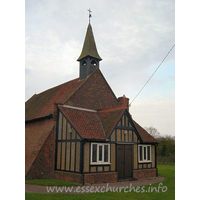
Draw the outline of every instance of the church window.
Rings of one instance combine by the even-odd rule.
[[[151,162],[151,145],[139,145],[138,148],[138,153],[139,155],[138,154],[139,162]]]
[[[110,144],[104,143],[91,143],[91,164],[110,164]]]

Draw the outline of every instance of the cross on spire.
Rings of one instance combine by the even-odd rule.
[[[92,17],[91,13],[93,12],[89,9],[91,8],[88,9],[89,15],[89,24],[90,22],[90,18]]]

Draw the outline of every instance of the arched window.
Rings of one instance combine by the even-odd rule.
[[[82,67],[84,65],[85,66],[87,64],[85,59],[84,61],[83,59],[82,63]]]
[[[96,66],[97,64],[95,60],[92,60],[91,63],[92,64]]]

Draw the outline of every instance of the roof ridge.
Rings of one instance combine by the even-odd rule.
[[[113,131],[123,114],[127,111],[126,110],[122,108],[123,109],[116,109],[111,111],[115,111],[113,112],[109,112],[111,110],[104,110],[108,112],[99,112],[98,111],[98,115],[100,116],[101,121],[106,133],[107,138],[109,138],[110,135]]]
[[[80,135],[82,138],[89,139],[95,139],[96,136],[98,139],[105,140],[106,138],[104,132],[104,130],[101,125],[101,121],[96,110],[94,111],[96,112],[83,112],[86,110],[88,111],[89,109],[84,109],[83,107],[83,110],[75,109],[71,109],[67,107],[71,107],[73,106],[63,105],[58,105],[58,108],[60,111],[65,117],[73,127]]]
[[[102,121],[100,117],[98,112],[97,111],[97,116],[100,122],[101,127],[103,131],[105,137],[107,140],[107,137],[103,126]]]
[[[51,96],[49,100],[46,105],[46,106],[42,107],[44,108],[40,110],[42,111],[39,112],[39,116],[41,114],[47,105],[48,105],[51,100],[52,99],[59,93],[61,89],[72,82],[76,82],[80,79],[78,78],[74,79],[73,79],[69,81],[59,85],[55,87],[49,89],[49,90],[52,89],[56,89],[54,88],[58,87],[58,89],[55,93],[55,95]],[[53,111],[52,111],[48,114],[53,114]],[[48,91],[47,89],[46,91]],[[54,103],[56,103],[55,101]]]
[[[76,78],[56,86],[48,89],[36,95],[37,94],[34,95],[29,99],[25,102],[26,116],[26,120],[34,119],[39,117],[51,114],[53,114],[52,109],[52,104],[55,103],[62,103],[63,99],[65,99],[81,84],[78,82],[79,78]],[[34,107],[33,105],[34,103]]]
[[[116,126],[121,118],[125,112],[125,109],[120,115],[116,121],[110,132],[108,136],[109,137]]]
[[[120,110],[125,109],[123,110],[128,109],[124,106],[118,105],[117,106],[107,107],[108,108],[99,109],[98,112],[102,112],[111,111]]]
[[[98,68],[94,70],[97,71],[95,70],[99,71],[100,72],[100,76],[101,75],[108,86],[110,90],[114,96],[117,101],[118,101],[118,99],[110,86],[104,76],[99,68]]]
[[[84,79],[78,81],[83,81],[82,85],[81,83],[80,86],[74,91],[73,92],[63,103],[64,104],[67,100],[71,98],[71,97],[76,91],[80,89],[85,82],[87,82],[92,75],[92,74],[96,73],[94,72],[98,70],[98,68],[96,69],[89,75]]]
[[[95,69],[95,70],[84,79],[78,81],[83,81],[82,85],[81,83],[80,85],[69,97],[61,104],[65,104],[66,102],[67,101],[71,98],[73,94],[79,90],[89,79],[90,81],[90,79],[95,73],[99,72],[99,73],[104,80],[109,89],[115,98],[117,102],[118,100],[118,99],[111,88],[107,81],[103,75],[100,69],[98,68]]]
[[[84,111],[93,112],[97,113],[97,111],[95,110],[84,108],[78,107],[67,105],[59,105],[61,108],[61,106],[64,107],[78,110]]]

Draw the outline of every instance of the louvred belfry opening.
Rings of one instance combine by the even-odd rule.
[[[91,24],[89,23],[86,34],[83,46],[82,51],[78,59],[76,60],[80,62],[79,77],[80,81],[81,80],[85,78],[89,75],[97,68],[99,68],[99,61],[103,60],[102,59],[99,55],[97,50],[95,41],[92,29]]]

